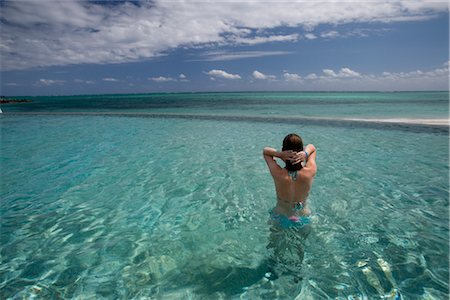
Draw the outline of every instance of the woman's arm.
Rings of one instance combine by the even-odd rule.
[[[265,147],[263,150],[263,155],[266,156],[273,157],[277,157],[277,153],[276,149],[269,147]]]
[[[290,150],[288,151],[284,151],[280,152],[273,148],[269,147],[265,147],[263,150],[263,154],[266,158],[266,156],[273,158],[276,157],[281,159],[284,161],[288,160],[293,159],[296,157],[296,153],[295,152]]]
[[[313,144],[308,144],[304,149],[305,154],[306,152],[306,159],[308,159],[308,157],[316,151],[316,149],[314,145]]]
[[[305,166],[305,168],[311,172],[314,177],[317,171],[317,169],[316,160],[315,162],[317,152],[315,148],[314,147],[314,151],[309,155],[307,162]]]
[[[263,150],[263,155],[269,169],[273,177],[276,177],[282,169],[281,168],[275,160],[274,158],[276,157],[282,159],[283,161],[290,160],[295,159],[293,158],[297,155],[295,152],[291,151],[284,151],[280,152],[273,148],[269,147],[265,147]]]
[[[278,153],[275,148],[265,147],[263,150],[263,156],[266,163],[269,169],[272,176],[276,176],[276,175],[281,169],[281,168],[277,163],[274,158],[274,157],[278,157],[279,154]]]

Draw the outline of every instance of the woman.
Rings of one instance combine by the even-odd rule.
[[[274,181],[277,195],[277,204],[270,212],[271,217],[273,224],[270,229],[270,240],[267,247],[271,252],[271,257],[269,261],[269,266],[272,272],[267,273],[268,278],[275,279],[282,274],[292,274],[296,278],[302,277],[299,273],[304,256],[304,241],[309,234],[310,230],[310,212],[307,206],[307,198],[312,186],[313,180],[317,170],[315,159],[316,157],[316,149],[311,143],[304,148],[302,138],[296,134],[289,134],[284,138],[281,152],[269,147],[264,148],[263,153],[264,157]],[[285,168],[280,167],[274,158],[279,158],[285,162]]]
[[[310,223],[309,213],[311,212],[307,209],[307,198],[312,186],[313,180],[317,170],[315,159],[316,157],[316,149],[311,143],[304,148],[302,138],[296,134],[289,134],[284,138],[281,152],[269,147],[265,147],[263,151],[264,158],[268,166],[274,181],[277,195],[277,203],[275,207],[271,212],[271,216],[282,228],[302,227]],[[280,167],[274,158],[279,158],[285,162],[285,168]]]

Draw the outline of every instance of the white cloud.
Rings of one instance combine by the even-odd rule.
[[[324,69],[323,72],[325,76],[330,77],[337,77],[337,75],[333,70],[329,69]]]
[[[121,80],[114,78],[102,78],[103,81],[110,82],[118,82]]]
[[[342,68],[339,73],[338,76],[343,77],[360,77],[361,75],[361,74],[348,68]]]
[[[447,65],[446,67],[442,68],[438,68],[432,71],[426,72],[425,75],[430,77],[434,77],[447,76],[449,75],[449,69]]]
[[[36,82],[36,85],[41,86],[61,85],[65,83],[65,81],[64,80],[60,80],[44,79],[38,79],[40,80]]]
[[[347,67],[341,68],[338,72],[331,69],[323,69],[323,76],[317,76],[314,72],[303,78],[312,80],[304,83],[304,88],[314,90],[405,90],[447,90],[449,87],[448,77],[449,79],[449,72],[448,61],[439,67],[429,70],[400,71],[400,72],[385,71],[379,74],[366,74],[355,71]]]
[[[213,77],[210,78],[221,78],[234,80],[235,79],[241,79],[241,76],[237,74],[231,74],[226,72],[222,70],[213,69],[206,73],[207,74]]]
[[[418,70],[406,72],[382,72],[381,76],[382,77],[380,78],[393,80],[404,79],[416,78],[429,79],[441,77],[448,77],[449,75],[449,66],[448,62],[445,62],[441,67],[433,69],[434,70],[426,71]]]
[[[308,33],[304,35],[305,38],[310,40],[317,39],[317,36],[315,34],[311,33]]]
[[[238,52],[216,51],[210,51],[202,54],[200,59],[192,60],[193,61],[224,61],[240,59],[249,58],[256,58],[269,56],[284,55],[292,54],[294,52],[280,51],[242,51]]]
[[[157,82],[166,82],[177,81],[177,80],[171,77],[170,77],[158,76],[160,77],[156,77],[148,78],[149,80]]]
[[[11,83],[7,83],[4,85],[9,86],[18,86],[18,84],[17,83],[9,82]]]
[[[335,30],[327,31],[321,33],[320,36],[321,37],[325,39],[344,38],[354,37],[361,38],[367,37],[371,35],[381,35],[387,32],[392,30],[393,29],[385,28],[360,28],[362,27],[343,32],[339,32]]]
[[[310,73],[312,74],[308,74],[305,78],[305,79],[310,80],[314,80],[318,78],[316,74],[314,73]]]
[[[381,73],[380,75],[372,75],[374,74],[362,75],[357,79],[360,83],[365,84],[366,88],[376,87],[377,89],[402,90],[448,90],[449,86],[449,68],[445,62],[442,66],[431,70],[421,70],[393,72],[386,71]]]
[[[287,73],[286,71],[283,75],[283,77],[284,77],[286,81],[301,81],[302,79],[300,75],[292,73]]]
[[[165,55],[169,50],[179,47],[207,47],[213,45],[258,44],[278,41],[293,42],[299,39],[298,34],[282,34],[281,29],[287,27],[303,27],[309,31],[321,24],[338,25],[352,23],[397,22],[429,19],[441,12],[448,12],[448,3],[444,1],[435,2],[427,1],[348,1],[336,2],[292,1],[288,2],[268,1],[235,1],[201,2],[199,7],[199,1],[171,1],[155,0],[136,3],[128,2],[117,2],[112,6],[100,1],[2,1],[2,39],[0,43],[1,70],[11,70],[64,65],[94,63],[99,64],[133,62]],[[257,33],[260,29],[279,33],[260,37]],[[337,35],[332,32],[324,32],[327,39]]]
[[[93,84],[96,82],[90,80],[74,79],[73,81],[76,83]]]
[[[179,81],[182,82],[189,82],[189,81],[186,75],[181,73],[180,75],[179,73]]]
[[[254,79],[265,80],[272,80],[276,79],[276,76],[272,75],[267,75],[263,73],[256,70],[254,70],[252,74],[252,76]]]
[[[336,38],[340,36],[339,32],[332,30],[334,31],[329,31],[321,33],[320,35],[322,38],[333,39],[331,38]]]
[[[397,72],[387,71],[376,74],[357,72],[347,66],[336,71],[330,68],[322,70],[324,74],[312,73],[305,75],[298,73],[290,73],[286,70],[282,70],[284,81],[273,81],[267,85],[267,89],[275,90],[298,89],[301,83],[302,90],[321,91],[347,91],[351,90],[356,91],[398,91],[437,90],[444,91],[449,89],[449,72],[448,61],[440,66],[430,70],[396,71]]]
[[[238,44],[243,44],[252,45],[265,43],[272,42],[291,42],[299,40],[299,34],[292,34],[290,35],[277,35],[264,37],[258,36],[249,38],[237,37],[231,39],[231,42],[232,41]]]
[[[266,79],[266,75],[265,75],[262,73],[256,70],[252,73],[253,78],[258,79]]]
[[[358,28],[356,29],[355,29],[345,33],[343,36],[346,37],[367,37],[374,34],[376,35],[380,35],[393,30],[389,28]]]
[[[323,72],[325,77],[332,78],[343,78],[356,77],[360,77],[361,75],[361,74],[357,72],[345,67],[346,68],[341,68],[339,72],[337,74],[334,70],[330,69],[324,69]]]

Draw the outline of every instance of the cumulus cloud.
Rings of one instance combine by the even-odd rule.
[[[321,33],[320,36],[323,38],[329,39],[336,38],[340,36],[339,32],[332,30],[334,31],[329,31]]]
[[[73,81],[76,83],[90,84],[94,84],[95,82],[90,80],[74,79]]]
[[[302,79],[300,75],[294,73],[290,73],[286,72],[283,74],[283,78],[284,77],[286,81],[301,81]]]
[[[325,81],[331,79],[339,80],[344,81],[348,79],[352,79],[361,81],[372,80],[392,80],[392,81],[404,79],[424,79],[441,78],[445,78],[449,76],[449,66],[448,62],[444,62],[441,66],[431,70],[417,70],[406,72],[393,72],[385,71],[380,74],[364,74],[353,70],[347,67],[342,68],[337,72],[332,69],[322,69],[323,75],[318,77],[315,73],[308,74],[304,79],[311,80],[320,80]]]
[[[350,1],[336,2],[292,1],[288,2],[268,1],[236,1],[202,2],[200,10],[198,1],[169,1],[157,0],[151,1],[116,2],[113,6],[100,1],[2,1],[2,38],[0,42],[1,70],[14,70],[30,68],[92,63],[99,64],[133,62],[165,55],[172,49],[180,47],[209,47],[213,45],[229,45],[244,44],[251,45],[272,42],[296,42],[300,37],[297,33],[283,34],[283,27],[303,28],[309,31],[322,24],[338,25],[359,22],[396,22],[428,19],[448,10],[448,2],[414,1]],[[258,35],[260,29],[266,32],[277,32],[277,34]],[[337,33],[327,32],[322,34],[329,39]]]
[[[447,61],[442,65],[430,70],[397,71],[399,72],[386,71],[376,74],[368,74],[357,72],[347,67],[342,68],[338,71],[331,69],[322,69],[323,75],[316,75],[316,73],[311,73],[303,77],[296,73],[302,80],[296,82],[301,82],[303,89],[316,90],[359,90],[363,91],[372,90],[395,90],[399,91],[404,90],[448,90],[449,86],[448,77],[449,79],[449,65]],[[291,74],[284,71],[284,75],[285,79],[291,78]],[[290,83],[295,84],[296,81],[292,80]]]
[[[317,36],[315,34],[311,33],[306,33],[304,36],[305,38],[310,40],[317,39]]]
[[[343,78],[356,77],[360,77],[361,75],[361,74],[357,72],[345,67],[346,68],[341,68],[339,72],[337,74],[334,70],[330,69],[324,69],[323,72],[324,76],[330,78]]]
[[[343,77],[360,77],[361,75],[361,74],[348,68],[342,68],[339,73],[338,76]]]
[[[265,80],[272,80],[276,79],[276,76],[272,75],[267,75],[263,73],[256,70],[254,72],[253,70],[252,76],[254,79]]]
[[[114,78],[109,78],[111,77],[107,78],[102,78],[103,81],[110,82],[118,82],[121,80]]]
[[[149,80],[157,82],[166,82],[177,81],[177,80],[171,77],[170,77],[158,76],[160,77],[155,77],[149,78]]]
[[[318,78],[316,74],[314,73],[310,73],[312,74],[308,74],[305,78],[305,79],[310,80],[314,80]]]
[[[382,72],[381,77],[387,79],[396,80],[400,79],[421,78],[427,78],[429,79],[439,77],[448,77],[449,75],[449,66],[448,62],[445,62],[441,67],[433,69],[434,70],[426,71],[418,70],[406,72]]]
[[[189,82],[189,80],[185,74],[181,73],[180,75],[179,73],[179,81],[182,82]]]
[[[330,77],[337,77],[337,75],[333,70],[329,69],[323,69],[323,72],[325,76]]]
[[[400,90],[448,90],[449,86],[448,77],[449,79],[449,69],[448,64],[444,63],[442,66],[429,70],[421,70],[393,72],[387,71],[382,72],[380,75],[374,74],[361,75],[357,80],[366,85],[367,88],[374,87],[377,89],[381,89]]]
[[[241,79],[241,76],[237,74],[231,74],[226,72],[222,70],[213,69],[206,73],[207,74],[211,76],[213,77],[211,78],[221,78],[234,80],[237,79]]]
[[[38,79],[40,80],[36,82],[36,85],[41,86],[61,85],[65,83],[65,81],[63,80],[44,79]]]

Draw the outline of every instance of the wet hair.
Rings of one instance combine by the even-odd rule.
[[[283,151],[291,150],[297,152],[303,151],[303,143],[302,139],[299,135],[292,133],[286,136],[283,141],[282,150]],[[293,171],[300,170],[302,167],[301,163],[295,164],[296,165],[291,164],[291,162],[287,160],[285,168],[290,171]]]

